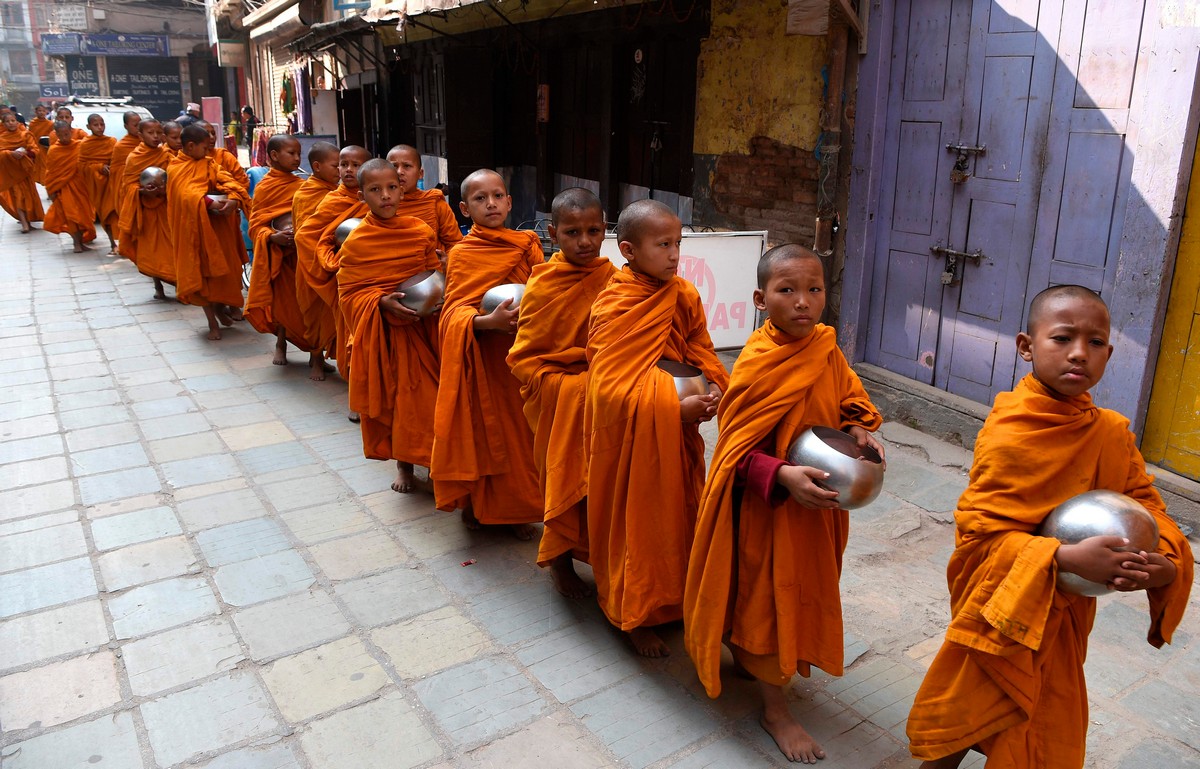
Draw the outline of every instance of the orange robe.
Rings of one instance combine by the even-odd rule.
[[[96,233],[94,226],[95,214],[86,190],[85,173],[79,163],[81,143],[74,141],[66,146],[56,142],[49,148],[46,169],[46,189],[55,197],[45,217],[43,229],[50,232],[69,234],[73,232],[80,232],[84,241],[89,242],[95,239]]]
[[[557,252],[548,262],[535,266],[522,301],[517,334],[507,360],[521,387],[525,415],[534,434],[534,458],[543,498],[543,530],[537,562],[544,567],[568,551],[577,560],[588,561],[586,522],[587,460],[583,438],[584,406],[587,378],[586,344],[588,324],[592,303],[616,271],[607,258],[597,257],[583,267],[574,265]]]
[[[49,136],[53,133],[53,121],[48,119],[35,117],[28,122],[27,130],[36,140]],[[34,173],[34,181],[44,185],[46,178],[45,172],[47,161],[47,147],[43,147],[39,141],[40,152],[35,162]],[[56,143],[56,139],[52,138],[50,144]]]
[[[107,205],[111,207],[112,202],[105,196],[110,177],[102,172],[109,164],[117,140],[112,137],[90,135],[80,141],[79,162],[84,174],[84,183],[92,206],[96,213],[97,221],[105,223],[113,211],[103,208]]]
[[[299,246],[299,233],[304,224],[315,211],[320,203],[328,193],[335,189],[336,185],[322,180],[313,175],[304,180],[295,193],[292,204],[293,226],[296,235],[297,273],[295,285],[297,301],[303,320],[306,336],[319,345],[321,350],[325,350],[324,342],[336,334],[332,322],[332,314],[328,312],[328,307],[305,278]],[[330,326],[323,333],[321,329],[321,320],[328,317]],[[315,264],[314,257],[310,257],[309,264]]]
[[[807,677],[813,664],[834,676],[843,673],[843,638],[839,580],[850,524],[848,511],[807,509],[789,497],[777,507],[749,491],[738,494],[738,464],[756,447],[782,458],[799,434],[813,425],[877,429],[883,421],[838,347],[833,328],[819,324],[808,337],[798,339],[779,330],[769,321],[751,335],[737,362],[718,411],[720,432],[701,502],[686,583],[684,607],[685,644],[709,696],[717,697],[722,689],[719,674],[722,640],[728,638],[736,659],[758,679],[781,686],[798,672]]]
[[[270,242],[269,238],[275,231],[271,223],[276,217],[291,213],[294,194],[303,181],[292,173],[273,169],[256,185],[249,221],[249,232],[257,257],[253,262],[244,316],[259,333],[273,334],[281,327],[287,339],[306,353],[318,349],[317,342],[306,333],[304,319],[296,298],[296,252],[294,247],[281,247]]]
[[[483,293],[496,285],[527,282],[534,266],[545,262],[538,238],[533,232],[475,227],[450,253],[447,269],[447,284],[441,320],[441,370],[435,414],[435,438],[430,476],[435,480],[435,503],[440,510],[452,510],[471,504],[476,518],[483,524],[516,524],[542,521],[543,506],[533,454],[533,436],[525,419],[519,383],[505,361],[514,337],[509,334],[491,331],[475,332],[473,325]]]
[[[302,224],[296,221],[297,277],[320,298],[322,306],[310,305],[310,311],[305,314],[306,335],[317,343],[327,356],[337,359],[341,368],[345,356],[341,345],[345,341],[339,339],[338,289],[336,279],[336,253],[332,251],[332,239],[325,261],[332,268],[326,268],[318,256],[318,245],[327,230],[331,239],[336,226],[348,218],[365,216],[369,209],[358,198],[357,191],[349,192],[343,185],[339,185],[321,200],[316,209]]]
[[[592,308],[587,347],[589,366],[585,414],[585,436],[590,453],[588,477],[588,533],[599,602],[609,620],[623,631],[681,619],[684,583],[704,474],[704,444],[696,423],[683,424],[673,378],[654,364],[663,357],[700,367],[710,382],[725,390],[729,377],[714,352],[699,294],[693,285],[676,276],[665,282],[633,272],[626,265],[600,294]]]
[[[438,248],[447,253],[453,245],[461,241],[463,237],[457,221],[442,192],[436,189],[417,190],[411,195],[403,199],[397,207],[397,214],[418,217],[434,230],[438,241]]]
[[[123,189],[124,168],[130,153],[135,149],[143,144],[137,134],[127,134],[113,145],[112,154],[108,162],[109,170],[109,183],[106,187],[102,204],[97,208],[101,215],[101,223],[110,228],[115,232],[117,227],[120,214],[120,200]]]
[[[988,756],[988,766],[1082,768],[1089,717],[1083,666],[1097,599],[1055,590],[1057,540],[1035,534],[1043,519],[1057,505],[1087,490],[1108,489],[1131,496],[1153,513],[1161,532],[1157,551],[1173,562],[1178,572],[1170,585],[1146,591],[1149,613],[1148,643],[1157,648],[1170,641],[1186,607],[1193,577],[1193,555],[1177,525],[1168,517],[1123,415],[1094,405],[1089,394],[1063,399],[1028,374],[1012,392],[1000,394],[977,439],[969,486],[958,503],[956,546],[946,571],[951,595],[951,619],[946,637],[919,690],[906,727],[914,757],[930,760],[976,745]]]
[[[212,215],[207,211],[206,196],[209,191],[227,194],[231,200],[237,200],[241,209],[249,209],[250,200],[246,189],[208,157],[198,160],[179,154],[168,168],[168,186],[167,203],[169,230],[173,239],[176,262],[177,298],[184,303],[202,306],[213,302],[241,308],[243,300],[241,288],[242,266],[248,261],[237,215]]]
[[[337,280],[340,294],[339,306],[345,320],[351,342],[348,352],[351,362],[349,384],[350,409],[359,413],[364,455],[372,459],[391,459],[428,467],[434,439],[432,422],[427,417],[437,397],[439,363],[437,353],[438,320],[436,315],[419,319],[401,318],[379,308],[379,298],[395,291],[398,284],[421,271],[440,268],[434,232],[420,219],[400,215],[380,220],[371,213],[342,246]]]
[[[237,155],[228,151],[221,147],[215,147],[208,155],[216,161],[218,165],[232,176],[234,180],[244,188],[249,189],[249,179],[248,174],[245,169],[241,165]]]
[[[142,274],[171,283],[176,283],[176,259],[168,222],[168,208],[165,196],[147,196],[140,194],[140,174],[149,167],[156,167],[168,171],[174,157],[164,144],[154,149],[142,143],[129,154],[119,181],[115,181],[119,190],[117,198],[120,202],[120,214],[117,227],[118,252],[135,263]]]
[[[35,164],[43,149],[25,128],[18,127],[15,131],[0,129],[0,205],[16,219],[16,209],[24,209],[30,222],[43,221],[44,209],[33,178]],[[15,157],[10,153],[22,147],[27,153],[22,157]]]

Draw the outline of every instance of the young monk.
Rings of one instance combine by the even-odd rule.
[[[1056,286],[1037,294],[1030,307],[1026,331],[1017,335],[1017,352],[1032,368],[1012,392],[999,394],[977,440],[969,486],[958,503],[956,546],[947,570],[951,599],[951,619],[947,635],[919,690],[907,724],[911,752],[927,767],[957,767],[970,748],[987,755],[989,766],[1079,768],[1084,766],[1088,710],[1083,664],[1097,600],[1055,589],[1057,573],[1073,573],[1118,591],[1145,591],[1149,610],[1148,643],[1157,648],[1169,643],[1184,614],[1193,578],[1193,558],[1189,544],[1165,510],[1123,415],[1095,406],[1088,391],[1101,379],[1112,352],[1108,309],[1098,295],[1081,286]],[[1059,504],[1092,489],[1109,489],[1132,497],[1155,517],[1161,538],[1153,551],[1121,552],[1128,540],[1113,536],[1091,537],[1071,546],[1036,534],[1045,516]]]
[[[141,117],[137,112],[128,111],[123,114],[123,124],[126,134],[114,146],[108,163],[110,184],[106,186],[105,199],[98,211],[107,212],[107,218],[102,219],[101,223],[108,232],[118,232],[120,212],[121,194],[123,190],[124,168],[129,154],[141,144],[142,140],[137,129]],[[109,254],[117,254],[118,250],[115,246]]]
[[[424,176],[421,157],[415,148],[408,145],[397,145],[388,152],[387,159],[395,168],[399,174],[403,198],[400,204],[400,214],[418,217],[434,230],[438,238],[438,246],[443,261],[452,246],[463,238],[457,220],[441,192],[437,189],[423,190],[418,189],[418,183]]]
[[[431,475],[435,482],[435,503],[443,511],[461,509],[463,522],[469,529],[484,525],[509,525],[518,539],[531,540],[536,530],[529,524],[543,519],[543,507],[533,455],[533,437],[522,414],[523,404],[519,383],[505,363],[517,324],[517,311],[508,299],[490,313],[481,315],[480,302],[487,290],[500,284],[525,283],[544,258],[537,235],[530,231],[513,231],[504,227],[512,202],[502,178],[494,171],[482,169],[468,175],[462,183],[462,211],[474,221],[470,234],[452,248],[447,269],[447,284],[441,322],[441,367],[434,421],[435,431]]]
[[[237,216],[239,209],[249,207],[250,201],[246,189],[208,156],[207,133],[203,127],[193,124],[183,128],[181,154],[168,167],[168,219],[176,256],[177,297],[182,303],[204,306],[211,341],[221,339],[220,324],[229,325],[232,321],[225,308],[240,308],[243,300],[241,289],[241,270],[247,259]],[[212,197],[209,193],[229,196],[224,200]]]
[[[350,365],[349,390],[350,408],[360,415],[365,457],[381,460],[396,459],[398,474],[391,488],[401,494],[415,491],[414,465],[429,466],[434,437],[431,421],[417,417],[436,401],[438,385],[437,315],[422,317],[400,303],[405,295],[396,288],[403,281],[423,271],[440,269],[435,233],[419,218],[396,215],[402,197],[400,181],[393,167],[386,160],[372,159],[363,164],[358,172],[359,190],[371,212],[339,249],[339,306],[348,330]]]
[[[90,249],[84,244],[95,239],[96,233],[94,226],[95,213],[88,195],[85,180],[85,173],[79,160],[81,142],[75,141],[71,125],[63,121],[57,121],[54,125],[55,143],[49,149],[46,167],[46,190],[53,195],[53,202],[45,218],[43,229],[49,232],[70,234],[74,252],[79,254]]]
[[[88,118],[89,135],[80,142],[79,162],[84,174],[84,181],[92,207],[96,213],[96,219],[104,228],[110,243],[110,251],[116,251],[116,237],[113,227],[115,223],[112,219],[111,200],[106,193],[109,182],[109,165],[116,139],[105,135],[105,122],[100,114],[91,114]]]
[[[174,157],[163,145],[163,133],[161,123],[153,118],[139,121],[137,131],[143,142],[128,155],[120,181],[118,232],[118,252],[135,263],[139,272],[153,279],[156,299],[166,300],[164,283],[176,284],[176,261],[173,244],[167,225],[168,212],[165,187],[154,184],[143,186],[140,176],[148,168],[158,168],[168,172]]]
[[[34,172],[34,181],[45,185],[45,166],[47,162],[48,147],[40,141],[43,137],[50,137],[50,145],[54,144],[55,138],[51,136],[54,132],[54,121],[47,118],[48,108],[41,104],[34,106],[35,117],[28,122],[27,130],[38,142],[43,151],[39,153],[35,163]]]
[[[67,107],[63,106],[58,108],[55,112],[55,121],[62,121],[68,123],[68,125],[73,125],[73,112]],[[76,140],[81,141],[88,136],[88,131],[78,128],[71,129]]]
[[[162,127],[165,146],[172,155],[178,155],[182,147],[182,142],[181,138],[182,126],[177,122],[172,120],[162,123]]]
[[[539,546],[538,565],[549,566],[556,589],[567,597],[591,596],[592,590],[576,575],[573,560],[588,561],[586,517],[587,481],[587,460],[583,438],[584,397],[587,379],[586,342],[591,305],[616,271],[609,260],[599,255],[606,231],[602,202],[589,190],[573,187],[556,195],[551,206],[552,222],[548,230],[559,249],[547,263],[535,266],[522,301],[516,337],[507,360],[521,387],[525,415],[534,433],[534,458],[543,498],[543,531]]]
[[[42,149],[38,143],[20,123],[12,112],[6,112],[0,118],[0,193],[0,203],[6,211],[20,222],[22,234],[32,230],[31,222],[43,221],[44,213],[40,196],[34,183],[33,175],[36,160]]]
[[[704,474],[704,445],[697,425],[714,417],[721,394],[727,387],[728,376],[714,352],[703,307],[695,286],[678,276],[682,222],[662,203],[644,199],[631,204],[620,215],[616,229],[620,251],[628,262],[599,295],[592,309],[587,346],[589,366],[585,413],[585,436],[590,454],[588,480],[588,529],[591,559],[600,605],[611,623],[626,633],[638,654],[650,657],[668,656],[669,648],[651,627],[681,619],[685,577]],[[672,376],[655,365],[661,358],[686,363],[701,369],[711,385],[708,394],[678,398]]]
[[[293,197],[292,208],[294,243],[297,258],[296,293],[298,305],[303,319],[305,335],[318,347],[313,351],[321,354],[323,361],[332,349],[332,340],[336,340],[336,328],[333,315],[327,304],[309,282],[309,272],[316,267],[315,254],[309,242],[301,246],[299,233],[325,196],[336,188],[340,177],[338,166],[339,149],[331,143],[320,141],[313,144],[308,155],[311,174],[300,186]],[[324,380],[328,367],[323,363],[317,381]]]
[[[237,181],[244,186],[250,188],[250,182],[246,170],[242,167],[236,154],[232,153],[217,144],[218,135],[216,126],[205,121],[196,121],[195,125],[203,127],[208,134],[208,154],[212,158]]]
[[[793,244],[769,249],[759,261],[754,307],[770,316],[751,336],[737,362],[717,413],[721,431],[702,498],[687,576],[684,606],[685,644],[710,697],[721,694],[719,670],[722,642],[730,647],[736,664],[755,679],[765,707],[760,722],[789,761],[814,763],[826,754],[790,713],[783,689],[797,672],[808,677],[812,664],[832,675],[842,675],[844,643],[839,588],[841,565],[849,528],[849,514],[838,506],[838,494],[815,485],[828,475],[812,467],[795,466],[782,459],[799,434],[815,424],[843,429],[883,456],[883,447],[870,435],[883,421],[836,343],[834,329],[820,323],[826,300],[823,264],[814,252]]]
[[[317,380],[324,379],[324,362],[318,346],[306,335],[303,318],[296,297],[296,256],[292,224],[279,222],[280,217],[290,218],[294,194],[303,182],[294,173],[301,163],[301,147],[299,141],[288,135],[279,134],[268,141],[268,154],[272,170],[256,185],[249,221],[249,229],[256,257],[253,262],[244,316],[259,333],[273,333],[278,337],[272,364],[287,365],[286,348],[289,340],[302,350],[310,353],[310,377]]]

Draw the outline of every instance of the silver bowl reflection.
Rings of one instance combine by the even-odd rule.
[[[405,294],[400,303],[404,306],[414,311],[421,317],[432,315],[443,301],[445,282],[442,273],[434,270],[428,270],[416,274],[401,283],[396,287],[396,291]]]
[[[680,400],[693,395],[707,395],[709,391],[709,384],[702,371],[698,368],[689,364],[667,359],[660,359],[655,365],[673,377],[676,391]]]
[[[143,170],[139,175],[139,185],[143,187],[153,186],[163,190],[167,182],[167,172],[160,167],[152,166]]]
[[[820,486],[838,492],[837,503],[841,509],[852,510],[866,506],[876,498],[882,489],[884,473],[882,457],[870,447],[859,448],[854,437],[840,430],[823,426],[814,426],[803,432],[789,447],[786,458],[792,464],[813,467],[829,474],[828,478],[816,483]]]
[[[525,291],[525,284],[512,283],[514,284],[501,284],[490,289],[482,296],[480,308],[484,314],[489,314],[496,310],[504,300],[513,299],[512,303],[508,309],[518,309]]]
[[[1092,490],[1075,496],[1058,505],[1043,521],[1039,532],[1042,536],[1055,538],[1064,544],[1075,544],[1087,538],[1098,536],[1115,536],[1129,539],[1129,545],[1118,550],[1130,552],[1144,551],[1153,552],[1157,547],[1159,539],[1158,525],[1152,515],[1137,501],[1123,494],[1108,490]],[[1057,587],[1064,592],[1088,596],[1101,596],[1110,593],[1105,585],[1087,580],[1076,574],[1059,571]]]
[[[363,220],[359,218],[352,217],[345,220],[336,227],[334,233],[334,238],[335,248],[340,248],[344,243],[354,229],[361,224]]]
[[[271,221],[272,229],[278,232],[294,231],[294,226],[293,217],[291,212],[287,212],[278,216]]]

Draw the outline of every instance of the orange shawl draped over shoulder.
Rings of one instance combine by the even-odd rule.
[[[1193,575],[1193,560],[1188,543],[1166,512],[1123,415],[1094,406],[1089,393],[1067,399],[1053,393],[1030,374],[1012,392],[1000,394],[978,437],[969,485],[958,504],[956,544],[947,572],[951,596],[951,621],[945,640],[918,693],[907,726],[913,756],[931,760],[977,744],[997,766],[1082,768],[1087,730],[1087,699],[1082,667],[1097,599],[1056,591],[1058,541],[1035,534],[1043,519],[1057,505],[1090,489],[1109,489],[1134,498],[1155,516],[1160,532],[1158,551],[1174,563],[1178,572],[1170,586],[1147,591],[1149,614],[1148,642],[1156,648],[1169,641],[1186,608]]]
[[[218,166],[228,172],[238,184],[247,189],[249,188],[249,176],[245,169],[241,165],[237,155],[221,147],[215,147],[208,155],[215,160]]]
[[[111,201],[106,202],[106,190],[110,176],[103,174],[103,169],[109,165],[116,142],[115,138],[103,135],[98,136],[90,134],[79,142],[80,148],[79,162],[84,175],[84,183],[92,206],[95,210],[99,221],[103,224],[108,223],[109,216],[113,213]]]
[[[441,320],[441,370],[435,414],[435,438],[431,468],[437,508],[448,511],[470,504],[478,521],[485,524],[515,524],[541,521],[543,507],[533,455],[533,436],[525,419],[519,384],[505,362],[513,337],[493,330],[476,333],[473,326],[483,294],[495,285],[527,282],[534,267],[545,261],[536,233],[476,226],[450,253],[447,271],[447,284]]]
[[[56,142],[49,148],[46,169],[46,190],[55,196],[52,205],[46,215],[43,229],[50,232],[69,234],[73,232],[80,232],[85,243],[94,240],[96,236],[94,225],[95,214],[86,190],[84,179],[85,174],[79,163],[80,143],[74,141],[66,146]]]
[[[343,358],[345,353],[338,347],[338,288],[336,278],[336,265],[331,269],[326,269],[317,257],[318,244],[328,229],[330,237],[330,248],[332,252],[332,236],[336,226],[346,219],[360,214],[364,216],[369,209],[358,199],[357,192],[351,192],[339,184],[335,189],[324,196],[313,213],[301,223],[296,221],[295,243],[297,252],[297,277],[321,299],[321,305],[311,304],[304,316],[306,335],[326,351],[328,357]]]
[[[752,334],[733,369],[728,392],[724,394],[718,412],[720,432],[701,502],[686,584],[684,607],[685,644],[709,696],[716,697],[721,691],[719,668],[723,637],[745,653],[776,658],[780,677],[789,678],[798,671],[807,676],[813,664],[833,675],[842,675],[844,642],[839,587],[842,558],[849,530],[849,514],[844,510],[811,510],[789,499],[777,509],[751,493],[742,494],[739,508],[735,491],[738,463],[768,438],[774,456],[782,459],[797,436],[812,425],[877,429],[883,421],[836,344],[834,329],[820,324],[807,337],[798,339],[778,330],[769,320]]]
[[[306,333],[304,319],[296,297],[296,253],[294,247],[281,247],[268,241],[275,231],[272,223],[275,218],[291,212],[294,194],[303,182],[292,173],[272,169],[256,186],[249,218],[249,233],[256,257],[253,261],[244,316],[259,333],[274,334],[281,326],[287,339],[306,353],[318,348],[316,341]]]
[[[729,378],[713,349],[701,301],[694,285],[676,276],[665,282],[632,272],[627,266],[617,273],[593,304],[587,346],[589,365],[585,428],[590,455],[588,477],[588,526],[591,558],[600,605],[611,622],[624,631],[679,619],[682,615],[684,583],[704,473],[704,444],[696,424],[681,424],[679,400],[672,377],[654,365],[663,357],[700,367],[710,382],[725,390]]]
[[[401,200],[397,208],[398,214],[413,216],[422,220],[435,231],[439,249],[446,252],[463,238],[456,219],[441,191],[436,189],[418,190]]]
[[[3,195],[4,208],[16,218],[16,209],[23,209],[31,222],[43,220],[44,214],[41,199],[35,185],[33,176],[35,164],[43,149],[29,132],[23,128],[19,127],[14,131],[0,129],[0,191]],[[15,158],[11,153],[19,149],[25,149],[25,156]]]
[[[607,258],[597,257],[583,267],[570,263],[559,252],[546,263],[535,266],[522,301],[517,334],[507,360],[521,387],[525,415],[534,433],[534,456],[544,500],[544,529],[539,548],[538,563],[545,566],[564,553],[571,552],[577,560],[589,560],[582,502],[587,493],[587,468],[583,424],[587,371],[586,349],[588,324],[592,303],[616,271]]]
[[[127,134],[113,145],[112,154],[108,162],[109,170],[109,182],[105,190],[105,198],[98,210],[107,214],[100,222],[115,229],[118,224],[125,165],[130,154],[138,147],[143,145],[138,134]]]
[[[216,215],[208,213],[206,197],[209,191],[227,194],[231,200],[237,200],[242,210],[249,207],[250,199],[245,188],[207,157],[198,160],[179,154],[168,169],[168,220],[176,254],[177,298],[182,302],[195,305],[218,303],[236,307],[242,307],[241,268],[247,259],[237,214]]]
[[[364,456],[374,459],[392,459],[428,467],[433,445],[433,428],[428,416],[438,394],[437,315],[416,319],[398,317],[379,308],[379,298],[395,291],[398,284],[421,271],[440,268],[434,232],[418,218],[397,215],[389,219],[380,219],[371,214],[349,237],[340,250],[340,266],[337,276],[340,294],[339,305],[345,317],[351,343],[348,351],[351,361],[349,384],[350,409],[360,414]]]
[[[173,156],[164,145],[152,148],[142,143],[129,154],[120,177],[113,180],[119,190],[117,198],[120,208],[117,230],[118,240],[118,252],[135,263],[142,274],[172,283],[176,283],[176,255],[169,228],[167,199],[163,196],[146,196],[141,194],[139,179],[142,172],[150,167],[158,167],[168,172],[168,184]]]
[[[27,129],[29,133],[36,141],[42,137],[50,136],[53,131],[53,121],[43,118],[35,117],[28,122]],[[34,181],[45,185],[46,177],[46,166],[48,162],[47,153],[48,147],[43,147],[39,141],[38,145],[41,151],[35,163],[34,174]],[[51,138],[51,146],[57,141]]]

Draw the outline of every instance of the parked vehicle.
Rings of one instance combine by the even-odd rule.
[[[129,97],[117,98],[83,97],[75,96],[62,104],[72,110],[73,126],[87,131],[87,117],[92,114],[98,114],[105,120],[105,135],[119,139],[125,135],[124,122],[124,112],[135,111],[144,119],[153,119],[152,113],[144,107],[133,104]]]

